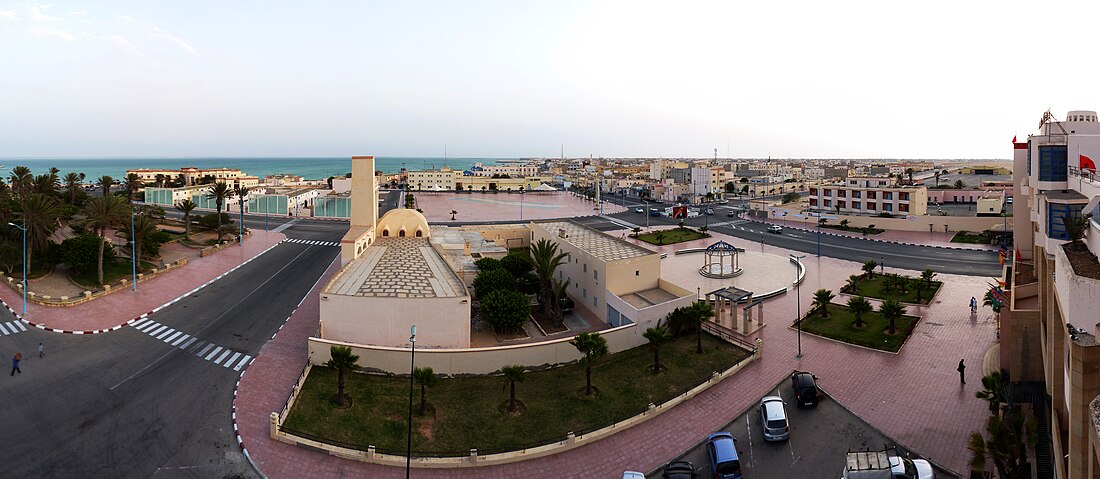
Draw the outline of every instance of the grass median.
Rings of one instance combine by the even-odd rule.
[[[822,319],[817,309],[805,317],[802,322],[802,331],[848,343],[889,352],[898,352],[919,321],[917,317],[904,315],[895,320],[896,334],[888,334],[889,322],[877,311],[863,314],[862,319],[865,324],[861,329],[853,326],[855,316],[844,306],[830,303],[828,307],[829,315],[827,319]]]
[[[516,384],[517,398],[526,407],[522,414],[508,414],[504,407],[508,398],[507,384],[499,375],[442,379],[426,393],[430,411],[424,416],[413,414],[413,452],[421,454],[465,455],[474,447],[482,454],[527,448],[561,439],[569,432],[591,431],[639,414],[651,403],[660,404],[706,381],[713,371],[723,371],[749,357],[750,353],[704,333],[704,354],[695,354],[695,336],[687,333],[664,344],[661,349],[661,364],[666,369],[656,376],[651,373],[652,353],[646,345],[605,357],[594,366],[592,382],[598,393],[593,397],[583,397],[585,378],[583,362],[526,374],[523,382]],[[341,410],[334,405],[337,376],[335,371],[325,367],[314,367],[284,425],[288,431],[305,433],[331,442],[362,449],[372,445],[379,449],[402,454],[405,449],[409,393],[409,377],[349,373],[346,378],[347,393],[352,399],[352,406]],[[418,409],[420,390],[417,384],[414,400]]]
[[[907,287],[903,290],[893,289],[886,289],[886,276],[882,274],[877,274],[871,277],[864,277],[860,279],[855,289],[847,287],[842,288],[841,292],[854,295],[860,295],[869,298],[884,299],[894,299],[903,303],[920,304],[928,304],[933,296],[937,293],[943,282],[933,280],[930,287],[921,282],[920,291],[920,302],[917,301],[917,289],[913,287]],[[907,280],[912,281],[911,277],[905,276]]]
[[[682,227],[642,234],[638,234],[635,238],[648,243],[656,245],[669,245],[704,238],[710,236],[706,233],[702,232],[686,227]]]

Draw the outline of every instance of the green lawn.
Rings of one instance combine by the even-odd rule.
[[[133,273],[131,263],[128,261],[118,261],[104,264],[104,280],[105,284],[110,284],[124,278],[129,279]],[[70,278],[81,286],[94,289],[99,288],[97,271],[94,269],[88,272],[70,272]],[[143,262],[137,272],[142,273],[149,270],[155,266],[147,262]]]
[[[658,245],[667,245],[704,238],[710,235],[687,227],[642,234],[637,235],[636,238],[651,244]]]
[[[917,316],[903,316],[895,321],[896,335],[890,335],[886,333],[889,324],[877,311],[865,314],[862,319],[866,324],[861,330],[851,326],[855,319],[845,306],[830,303],[828,307],[829,315],[827,319],[822,320],[816,310],[805,317],[802,322],[802,330],[814,334],[853,344],[890,352],[897,352],[911,333],[917,322]]]
[[[974,244],[990,244],[991,238],[988,232],[975,233],[966,231],[961,231],[952,237],[951,242]]]
[[[428,392],[427,399],[434,412],[424,416],[414,415],[413,451],[465,455],[472,448],[477,448],[481,454],[520,449],[554,441],[570,432],[591,431],[638,414],[650,403],[660,404],[707,380],[713,371],[725,370],[748,357],[750,353],[704,333],[704,355],[695,354],[695,335],[687,334],[665,344],[661,350],[662,366],[668,369],[654,376],[646,368],[652,366],[652,353],[645,345],[601,359],[593,369],[593,386],[598,389],[598,398],[583,398],[585,380],[583,362],[527,374],[524,382],[517,384],[517,399],[526,405],[526,412],[517,416],[506,415],[503,408],[508,398],[507,384],[502,378],[488,376],[442,379]],[[408,377],[388,376],[349,373],[346,379],[347,392],[353,399],[352,407],[338,410],[331,401],[335,397],[337,376],[334,370],[315,366],[307,379],[296,403],[284,425],[287,430],[301,432],[364,449],[373,444],[380,450],[405,451],[409,386]],[[419,408],[419,389],[417,385],[415,397]]]
[[[857,290],[852,290],[846,287],[842,288],[841,292],[856,295],[860,295],[871,298],[884,299],[894,299],[906,303],[919,303],[916,299],[917,293],[916,288],[911,288],[907,289],[903,292],[893,291],[883,291],[883,282],[884,276],[881,274],[876,274],[872,277],[868,278],[865,277],[860,280]],[[921,286],[921,299],[920,304],[928,304],[930,300],[942,285],[941,282],[933,280],[931,288]]]

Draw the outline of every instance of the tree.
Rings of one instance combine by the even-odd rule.
[[[458,213],[457,211],[452,209],[450,213],[451,215],[451,220],[454,221],[455,221],[457,213]]]
[[[849,227],[850,221],[847,219],[842,219],[839,224],[842,228],[846,229]]]
[[[923,279],[927,288],[930,289],[932,288],[932,283],[933,279],[936,275],[935,271],[931,269],[927,269],[921,272],[921,279]]]
[[[1091,214],[1083,216],[1069,215],[1061,217],[1061,221],[1066,231],[1068,238],[1073,245],[1080,245],[1088,229],[1089,218],[1091,218]]]
[[[904,306],[896,300],[892,299],[887,299],[880,304],[879,311],[882,316],[889,321],[889,334],[896,334],[896,320],[904,314],[905,310]]]
[[[715,314],[713,308],[709,302],[700,300],[691,304],[688,308],[689,317],[692,322],[695,323],[697,336],[697,354],[702,354],[703,351],[701,341],[703,327],[703,323],[714,317]]]
[[[823,227],[828,223],[828,219],[823,217],[821,218],[819,218],[818,223],[819,226]]]
[[[345,372],[357,370],[359,366],[357,364],[359,356],[352,354],[352,348],[344,346],[330,346],[330,359],[324,363],[325,366],[336,370],[338,375],[338,388],[336,400],[336,404],[341,407],[344,405],[345,393]]]
[[[485,270],[479,272],[472,283],[475,292],[478,298],[484,298],[496,291],[503,290],[514,290],[516,285],[516,278],[510,272],[500,267],[499,269]]]
[[[185,226],[185,238],[189,238],[191,233],[191,215],[193,210],[197,208],[197,204],[190,199],[185,199],[175,205],[177,209],[183,213]]]
[[[234,185],[233,190],[234,196],[236,196],[238,200],[239,209],[243,215],[244,208],[244,204],[248,195],[251,191],[251,188],[243,186],[238,184],[239,185]]]
[[[160,188],[164,186],[167,176],[163,174],[159,173],[155,175],[155,183],[156,187]],[[330,190],[331,188],[331,183],[329,186]]]
[[[33,265],[32,259],[32,250],[35,246],[44,248],[48,245],[50,237],[58,227],[58,219],[60,215],[60,207],[56,198],[38,193],[33,193],[22,199],[21,206],[22,212],[18,215],[26,229],[27,240],[26,253],[26,261],[28,266]]]
[[[987,458],[993,462],[1000,478],[1029,478],[1031,466],[1027,461],[1028,450],[1033,448],[1038,441],[1037,424],[1034,418],[1026,415],[1018,404],[1008,401],[1007,405],[998,405],[995,412],[989,417],[986,428],[987,438],[977,431],[971,434],[968,449],[972,452],[971,467],[975,470],[985,470]],[[996,372],[991,374],[997,376]]]
[[[70,172],[65,175],[64,180],[65,187],[69,194],[69,204],[75,204],[77,191],[80,191],[81,182],[83,181],[83,173]]]
[[[432,387],[438,382],[438,378],[431,367],[418,367],[413,369],[413,377],[416,383],[420,383],[421,393],[419,411],[419,415],[424,416],[426,413],[426,389]]]
[[[952,185],[954,189],[963,189],[967,188],[967,184],[962,180],[956,180]]]
[[[526,251],[520,252],[511,252],[500,260],[501,266],[509,272],[516,278],[522,278],[534,269],[534,264]]]
[[[828,304],[836,297],[832,291],[825,289],[819,289],[814,293],[813,302],[814,308],[819,309],[821,318],[826,320],[828,317]]]
[[[100,187],[103,196],[110,196],[110,189],[114,183],[114,179],[110,176],[104,175],[97,180],[96,185]]]
[[[107,241],[106,236],[106,230],[119,224],[127,213],[125,206],[121,199],[115,196],[101,196],[89,200],[84,211],[87,216],[87,226],[100,235],[100,242],[97,266],[97,278],[99,285],[104,283],[104,274],[103,269],[105,249]]]
[[[664,231],[659,231],[654,234],[654,238],[657,244],[658,245],[662,245],[664,244],[664,240],[667,236],[667,233]]]
[[[794,192],[789,192],[784,195],[782,199],[782,203],[785,204],[800,200],[799,199],[799,195]]]
[[[511,290],[497,290],[480,299],[480,307],[487,320],[494,329],[501,332],[508,332],[518,330],[524,322],[528,320],[530,315],[530,304],[527,296],[517,291]]]
[[[659,320],[656,327],[647,328],[643,335],[644,338],[648,340],[648,344],[654,355],[653,370],[653,374],[658,374],[660,371],[660,360],[659,355],[661,345],[665,343],[670,337],[667,326],[661,325]]]
[[[1003,381],[1000,372],[992,372],[982,377],[982,389],[975,392],[975,397],[987,401],[989,405],[990,414],[997,414],[1002,403],[1009,403],[1012,396],[1012,383]]]
[[[33,182],[33,175],[29,167],[23,166],[13,167],[9,175],[12,190],[14,191],[16,195],[22,196]]]
[[[140,265],[140,259],[143,253],[145,253],[146,243],[151,241],[155,234],[159,232],[153,219],[143,215],[137,215],[132,217],[132,236],[127,234],[127,238],[134,243],[135,260],[137,265]],[[159,244],[157,244],[155,249],[159,251]]]
[[[908,177],[908,182],[909,184],[913,184],[913,176],[914,172],[913,168],[909,167],[905,169],[905,173]]]
[[[525,375],[525,367],[521,365],[509,365],[501,367],[500,371],[503,377],[509,386],[509,400],[507,410],[513,413],[516,409],[517,404],[516,397],[516,382],[523,382]]]
[[[938,188],[940,179],[941,173],[941,172],[937,170],[934,174],[935,178],[935,184]]]
[[[915,291],[916,293],[915,301],[918,303],[922,303],[922,291],[925,285],[924,279],[920,278],[908,278],[908,287]]]
[[[586,365],[586,379],[585,396],[592,396],[591,373],[593,361],[609,353],[605,338],[596,333],[580,333],[574,339],[569,341],[584,357]]]
[[[724,186],[725,192],[731,194],[735,193],[737,188],[735,183],[731,181],[727,181]]]
[[[102,238],[95,234],[87,233],[64,240],[60,246],[60,259],[75,272],[87,272],[98,266],[100,249],[104,247]],[[113,248],[106,248],[102,253],[107,260],[113,260],[114,256]]]
[[[854,294],[859,294],[859,285],[861,278],[857,275],[852,275],[847,278],[845,287],[844,289],[848,292]]]
[[[870,302],[863,296],[850,297],[847,304],[849,310],[855,317],[853,324],[854,327],[859,328],[863,327],[864,323],[861,316],[874,310]]]
[[[553,280],[552,297],[553,302],[552,307],[552,311],[553,319],[560,324],[562,324],[564,320],[563,313],[563,303],[569,301],[566,293],[571,280],[567,279],[562,283],[555,279]]]
[[[484,257],[473,262],[477,266],[480,271],[484,271],[504,268],[499,260],[494,258],[488,257]]]
[[[138,190],[144,187],[144,184],[136,173],[128,173],[123,185],[127,193],[127,198],[128,202],[132,203],[135,195]]]
[[[864,273],[864,277],[873,277],[875,268],[877,268],[879,264],[873,260],[869,260],[864,262],[861,268]]]
[[[545,239],[541,239],[531,246],[531,254],[534,264],[534,270],[540,284],[539,300],[545,314],[550,314],[552,279],[557,267],[563,264],[567,254],[558,252],[558,244]]]
[[[223,236],[222,223],[222,218],[221,214],[226,201],[234,196],[234,191],[224,182],[217,182],[210,188],[209,193],[215,198],[217,217],[217,240],[220,244]]]

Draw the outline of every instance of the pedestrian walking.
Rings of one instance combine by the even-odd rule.
[[[959,372],[961,384],[965,385],[965,371],[966,367],[964,361],[964,359],[960,359],[957,369],[958,373]]]
[[[21,374],[21,371],[19,367],[20,362],[22,359],[21,353],[15,353],[12,360],[12,369],[11,376],[14,376],[17,372]]]
[[[973,297],[970,300],[970,306],[971,312],[972,314],[976,314],[977,310],[977,302],[976,297],[971,296]]]
[[[44,344],[40,342],[37,348],[37,351],[40,358],[44,358],[45,353],[45,349]]]

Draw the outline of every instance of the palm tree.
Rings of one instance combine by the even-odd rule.
[[[252,189],[248,187],[238,184],[233,187],[233,191],[236,196],[238,200],[240,211],[243,215],[245,199]],[[242,225],[241,225],[243,230],[243,223]]]
[[[703,323],[714,317],[715,313],[710,303],[705,301],[700,300],[693,303],[687,308],[688,312],[688,316],[692,322],[696,324],[697,340],[697,354],[702,354],[703,351],[701,341],[703,327]]]
[[[553,286],[552,287],[552,314],[554,319],[560,323],[564,322],[562,307],[562,302],[566,300],[566,293],[571,280],[567,278],[564,282],[560,282],[556,279],[552,279]]]
[[[984,376],[981,380],[983,388],[975,393],[975,397],[989,402],[989,409],[991,414],[998,414],[1001,403],[1011,403],[1012,389],[1012,383],[1003,381],[1000,372],[992,372]]]
[[[844,290],[849,293],[855,294],[859,294],[859,289],[860,277],[856,275],[852,275],[846,280],[846,284]]]
[[[45,195],[51,196],[57,194],[57,191],[60,187],[60,183],[56,176],[47,174],[35,176],[32,185],[31,191]]]
[[[128,202],[132,203],[135,195],[138,190],[144,187],[144,184],[136,173],[128,173],[125,180],[124,185],[123,185],[127,192],[127,198]]]
[[[523,382],[525,374],[525,367],[521,365],[509,365],[501,368],[500,372],[509,385],[509,401],[507,410],[513,413],[516,409],[516,389],[515,384],[518,382]]]
[[[913,184],[913,176],[914,172],[913,168],[910,167],[905,169],[905,173],[908,177],[909,184]]]
[[[841,227],[847,229],[850,223],[851,222],[847,219],[843,219],[839,223]]]
[[[822,319],[828,319],[828,304],[836,297],[832,291],[825,289],[819,289],[814,293],[813,300],[814,308],[818,308],[820,311],[820,315]]]
[[[934,173],[936,186],[939,186],[939,184],[941,173],[938,169]]]
[[[419,415],[426,415],[426,389],[432,387],[437,383],[438,379],[431,367],[426,367],[422,368],[418,367],[413,369],[413,377],[416,382],[420,384],[421,390],[421,394],[419,410]]]
[[[889,321],[889,334],[896,334],[896,320],[904,314],[905,310],[904,306],[896,300],[892,299],[888,299],[883,301],[879,308],[879,311],[882,316]]]
[[[603,337],[596,333],[580,333],[574,339],[569,341],[580,353],[584,355],[586,363],[586,380],[585,395],[589,397],[592,393],[591,376],[592,364],[594,360],[608,354],[607,342]]]
[[[863,326],[865,322],[861,319],[863,315],[874,310],[870,302],[866,300],[863,296],[850,297],[847,304],[849,310],[855,317],[853,324],[854,327],[859,328]]]
[[[653,374],[658,374],[660,371],[660,363],[659,354],[661,345],[667,341],[670,337],[667,326],[662,325],[658,322],[657,327],[647,328],[643,335],[649,342],[649,348],[654,352]]]
[[[932,283],[933,279],[936,275],[935,271],[931,269],[927,269],[921,272],[921,277],[925,283],[927,288],[930,289],[932,288]]]
[[[158,188],[159,188],[163,187],[167,177],[163,174],[159,173],[155,175],[155,183]]]
[[[972,452],[971,467],[975,470],[985,470],[987,457],[993,462],[1000,478],[1030,477],[1030,465],[1027,460],[1029,449],[1034,448],[1038,438],[1036,419],[1026,417],[1018,405],[1011,405],[1004,410],[989,417],[986,428],[988,439],[979,432],[972,432],[967,448]]]
[[[222,220],[221,213],[226,201],[234,196],[234,190],[224,182],[217,182],[210,188],[209,193],[214,197],[216,204],[217,240],[220,244],[222,240],[223,233],[222,228]]]
[[[952,184],[953,188],[958,189],[964,189],[968,186],[967,185],[963,180],[957,180]]]
[[[349,370],[354,370],[358,369],[357,361],[359,360],[359,356],[352,354],[352,348],[344,346],[330,346],[330,359],[324,363],[325,366],[336,370],[338,374],[338,392],[336,400],[337,405],[342,407],[344,405],[345,391],[345,372]]]
[[[918,303],[922,303],[922,291],[925,285],[925,281],[921,278],[907,278],[908,282],[909,288],[913,289],[916,293],[915,301]]]
[[[869,260],[865,262],[861,268],[864,273],[866,277],[874,277],[874,270],[879,264],[873,260]]]
[[[114,180],[111,176],[103,175],[98,181],[97,179],[96,185],[100,187],[103,192],[103,196],[110,196],[110,187],[114,184]]]
[[[155,220],[145,215],[138,215],[133,218],[133,237],[130,238],[130,241],[134,242],[135,264],[140,265],[140,259],[143,252],[142,248],[145,241],[158,231]]]
[[[185,229],[185,238],[189,238],[191,230],[191,216],[192,212],[198,205],[190,199],[185,199],[175,205],[184,215]]]
[[[64,181],[65,187],[69,194],[70,204],[75,204],[76,194],[79,189],[83,179],[82,174],[72,172],[65,174]]]
[[[58,219],[61,213],[57,198],[43,195],[39,193],[32,193],[21,201],[22,212],[19,216],[26,231],[27,238],[26,257],[27,267],[31,266],[32,250],[34,246],[45,247],[49,242],[49,238],[59,226]]]
[[[1083,216],[1062,216],[1061,221],[1066,231],[1068,239],[1075,245],[1080,245],[1088,229],[1089,218],[1091,218],[1091,214]]]
[[[558,253],[558,244],[545,239],[541,239],[531,246],[531,256],[535,265],[534,271],[539,280],[540,286],[539,298],[544,314],[549,314],[551,310],[552,292],[553,285],[552,281],[554,273],[557,267],[563,264],[567,253]]]
[[[451,210],[450,215],[452,216],[451,220],[453,221],[457,218],[454,217],[457,215],[457,211],[455,210]]]
[[[33,176],[30,168],[23,166],[17,166],[12,168],[9,176],[12,190],[18,195],[22,195],[28,186],[33,180]]]
[[[107,229],[120,223],[126,214],[126,207],[120,198],[111,196],[91,198],[85,206],[85,213],[87,217],[88,226],[99,235],[101,239],[99,247],[97,269],[98,284],[103,284],[104,280],[103,262],[106,239],[105,233]]]

